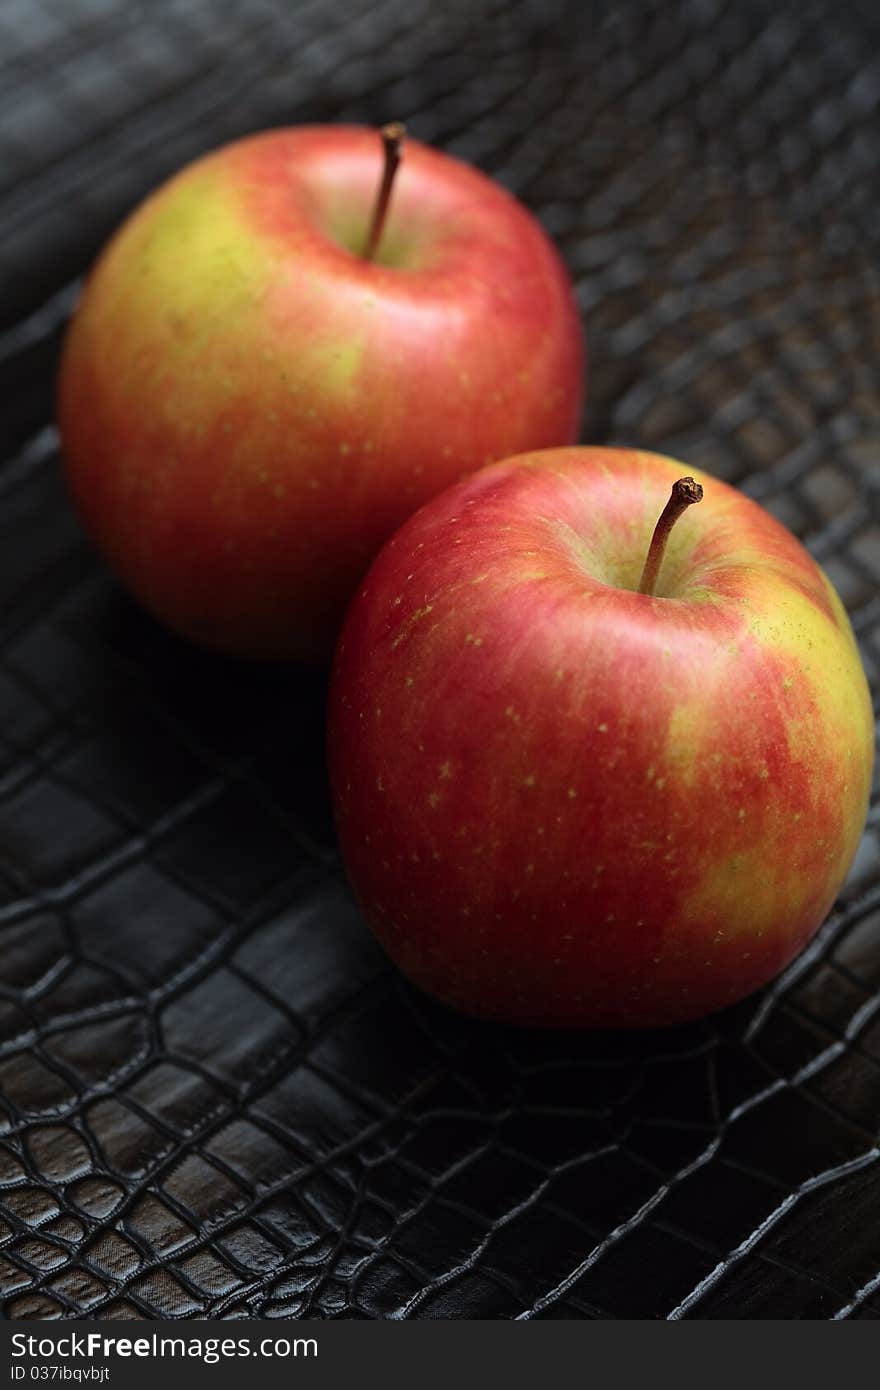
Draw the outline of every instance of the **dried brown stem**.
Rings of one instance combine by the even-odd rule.
[[[373,211],[370,227],[363,255],[365,260],[372,261],[375,257],[382,235],[396,173],[401,161],[406,132],[404,124],[397,122],[392,122],[382,127],[380,132],[384,151],[384,167],[380,186]]]
[[[690,477],[685,477],[678,480],[673,484],[670,497],[655,527],[639,586],[639,593],[653,595],[671,529],[683,512],[691,505],[700,501],[703,496],[703,487]]]

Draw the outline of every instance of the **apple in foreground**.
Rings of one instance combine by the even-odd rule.
[[[401,155],[402,128],[375,130],[338,126],[274,130],[231,144],[187,167],[139,207],[111,242],[90,277],[66,343],[60,375],[59,416],[68,482],[84,524],[114,569],[147,608],[184,636],[235,655],[271,659],[328,659],[348,600],[378,548],[413,510],[455,480],[509,453],[573,441],[582,401],[583,347],[578,313],[562,261],[537,222],[513,197],[476,169],[411,140]]]
[[[728,486],[703,474],[680,481],[683,465],[647,452],[588,448],[551,450],[502,462],[447,491],[413,516],[378,556],[345,621],[331,687],[329,753],[338,830],[352,885],[376,934],[405,974],[425,990],[466,1013],[515,1024],[566,1027],[649,1027],[687,1021],[726,1006],[769,980],[803,947],[824,919],[846,874],[863,828],[873,757],[873,723],[867,685],[847,618],[834,589],[800,543],[766,511]]]

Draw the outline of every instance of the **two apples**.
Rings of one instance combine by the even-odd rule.
[[[698,474],[704,495],[652,548],[652,535],[682,466],[640,451],[566,448],[578,433],[584,365],[580,320],[562,262],[535,220],[511,197],[476,170],[411,141],[391,195],[401,133],[385,130],[385,169],[376,132],[340,127],[271,132],[224,148],[183,171],[136,210],[97,263],[68,337],[60,377],[60,420],[70,486],[85,525],[117,572],[148,609],[187,638],[245,658],[324,660],[338,641],[330,700],[330,767],[343,857],[366,916],[391,956],[419,986],[466,1012],[514,1023],[563,1027],[655,1026],[693,1018],[737,1000],[776,974],[817,930],[844,879],[864,824],[873,755],[871,703],[852,633],[838,597],[803,547],[765,511],[719,481]]]

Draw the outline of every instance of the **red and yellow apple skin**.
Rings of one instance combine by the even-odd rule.
[[[438,491],[492,459],[576,438],[585,361],[578,313],[563,263],[536,221],[515,199],[479,171],[412,140],[407,143],[376,262],[360,256],[383,167],[379,132],[354,127],[307,127],[269,132],[232,144],[189,166],[141,205],[112,240],[93,270],[67,340],[60,373],[59,414],[67,478],[85,526],[120,577],[151,612],[191,640],[255,659],[329,659],[346,604],[378,548],[407,516]]]
[[[491,466],[421,509],[380,553],[345,621],[331,686],[329,752],[337,823],[350,879],[370,924],[394,961],[421,988],[467,1013],[509,1023],[571,1028],[660,1026],[692,1019],[733,1003],[770,979],[807,943],[829,910],[854,855],[865,818],[873,756],[873,721],[866,681],[846,615],[831,585],[801,545],[769,513],[721,482],[655,454],[598,448],[549,450]],[[686,472],[702,483],[705,497],[674,525],[655,597],[636,592],[651,534],[674,480]]]

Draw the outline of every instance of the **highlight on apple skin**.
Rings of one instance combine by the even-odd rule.
[[[535,219],[500,186],[470,166],[409,139],[374,259],[365,259],[365,243],[383,172],[382,138],[376,130],[339,126],[274,130],[226,146],[183,170],[143,203],[113,238],[91,274],[66,343],[59,382],[59,414],[67,479],[83,523],[117,573],[150,612],[191,640],[252,659],[329,659],[346,604],[378,548],[411,512],[447,485],[500,456],[575,439],[582,403],[584,364],[580,319],[563,262]]]
[[[491,466],[422,508],[381,551],[348,615],[337,652],[330,699],[329,754],[336,817],[348,874],[370,924],[401,971],[426,991],[466,1013],[509,1023],[567,1028],[660,1026],[694,1019],[740,999],[775,976],[811,938],[829,911],[854,855],[866,814],[873,755],[873,720],[867,685],[847,617],[832,586],[800,543],[766,511],[722,482],[660,456],[625,450],[574,447],[533,454]],[[653,594],[637,592],[651,536],[675,480],[690,470],[703,489],[701,505],[687,508],[672,530]]]

